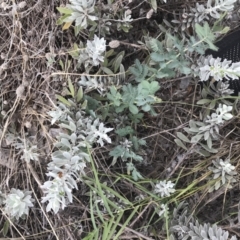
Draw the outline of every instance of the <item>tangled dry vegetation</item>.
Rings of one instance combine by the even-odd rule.
[[[213,145],[219,151],[203,156],[193,150],[195,145],[187,146],[187,151],[175,143],[178,132],[184,132],[183,128],[188,127],[191,119],[199,120],[199,113],[205,106],[196,104],[202,99],[201,89],[193,75],[181,73],[174,77],[159,78],[160,88],[154,95],[163,101],[154,104],[155,115],[145,111],[143,118],[131,125],[138,139],[146,140],[146,145],[139,148],[137,154],[144,159],[134,164],[141,177],[136,182],[128,172],[126,161],[118,160],[116,164],[112,164],[113,157],[108,154],[115,146],[111,144],[102,145],[94,143],[91,149],[91,161],[86,165],[84,181],[78,182],[78,189],[73,189],[73,201],[65,208],[56,213],[46,210],[46,203],[40,202],[44,194],[42,187],[47,178],[46,173],[55,147],[56,137],[61,129],[57,123],[51,124],[52,118],[48,113],[54,109],[59,100],[55,95],[68,96],[64,92],[69,85],[69,76],[75,89],[78,89],[78,83],[84,71],[78,69],[78,61],[69,53],[75,43],[85,42],[90,38],[87,29],[76,36],[72,27],[62,31],[62,27],[56,24],[61,15],[56,7],[64,7],[69,2],[65,0],[27,0],[13,14],[13,8],[4,8],[3,3],[13,5],[21,2],[0,0],[1,5],[0,12],[0,50],[1,54],[0,67],[0,193],[9,193],[12,188],[32,191],[33,205],[25,219],[12,219],[1,207],[0,218],[0,237],[7,239],[104,239],[171,239],[183,239],[183,235],[176,236],[177,232],[170,232],[174,220],[173,211],[183,200],[188,206],[188,216],[198,220],[202,225],[206,223],[216,224],[224,230],[229,232],[229,238],[234,235],[240,240],[239,223],[239,187],[240,125],[237,99],[232,112],[233,118],[220,127],[220,140]],[[133,20],[131,29],[127,32],[111,29],[111,35],[104,35],[108,45],[112,40],[117,40],[122,44],[114,50],[117,54],[124,51],[124,56],[121,62],[126,74],[123,85],[133,80],[129,70],[137,58],[141,62],[149,60],[149,51],[143,43],[145,38],[158,38],[163,33],[160,24],[166,26],[164,20],[170,22],[187,7],[185,1],[158,1],[157,12],[153,12],[149,20],[145,17],[155,1],[114,0],[114,12],[119,13],[122,8],[131,10]],[[231,190],[225,187],[209,193],[209,188],[214,185],[209,168],[214,160],[231,158],[231,165],[235,166],[235,180]],[[174,196],[167,195],[159,196],[154,184],[162,180],[175,182]],[[13,144],[12,136],[16,136],[23,146],[37,146],[34,152],[38,161],[23,161],[24,148]],[[233,29],[237,27],[237,19],[227,19],[220,23]],[[114,117],[107,115],[105,125],[115,129]],[[96,1],[97,8],[103,10],[109,1]],[[108,134],[113,143],[118,140],[113,130]],[[166,204],[168,208],[164,215],[160,215],[161,204]],[[105,103],[95,92],[90,96]],[[103,114],[98,107],[96,113]],[[104,199],[103,195],[108,198],[107,205]],[[182,209],[179,216],[185,216]],[[237,6],[233,14],[238,14]],[[188,2],[195,6],[195,1]],[[122,212],[115,205],[121,206]],[[101,204],[96,208],[95,203]],[[119,112],[115,116],[123,114]]]

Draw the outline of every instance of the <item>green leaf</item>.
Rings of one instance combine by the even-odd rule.
[[[154,11],[157,12],[157,1],[155,0],[151,0],[151,5]]]
[[[132,151],[128,151],[130,152],[125,152],[125,157],[128,158],[135,160],[135,161],[139,161],[139,162],[143,161],[143,158],[140,156],[136,154]]]
[[[216,100],[212,100],[209,106],[208,106],[210,109],[214,109],[216,105]]]
[[[148,69],[147,65],[143,64],[142,65],[138,59],[136,59],[135,62],[135,67],[130,67],[129,69],[131,73],[135,76],[135,80],[138,82],[139,82],[143,81],[146,77],[148,73]]]
[[[153,52],[159,52],[157,51],[161,52],[163,51],[163,47],[161,42],[154,38],[153,38],[151,39],[147,42],[147,43]]]
[[[106,52],[105,57],[107,58],[113,55],[114,55],[115,51],[114,53],[114,49],[110,49],[110,50]]]
[[[137,151],[139,151],[140,140],[137,140],[139,139],[135,136],[133,136],[131,140],[132,140],[134,150]]]
[[[119,136],[123,137],[130,134],[134,133],[134,131],[131,126],[129,126],[122,128],[118,129],[115,131]]]
[[[179,137],[182,141],[190,143],[190,140],[182,133],[181,132],[177,132],[178,139]]]
[[[74,98],[75,94],[74,86],[73,85],[70,79],[68,79],[68,86],[72,97]]]
[[[116,113],[119,113],[123,111],[126,107],[125,105],[121,105],[121,106],[115,108]]]
[[[131,118],[132,123],[136,124],[140,123],[140,121],[143,117],[144,116],[143,113],[134,114],[134,115],[130,113],[129,116],[130,120]]]
[[[220,18],[215,21],[214,20],[214,24],[212,28],[213,32],[220,32],[221,34],[224,34],[224,32],[222,33],[221,30],[223,27],[223,22],[225,17],[226,17],[227,13],[228,12],[224,12],[226,13],[220,14]],[[228,27],[224,27],[225,28],[230,28]],[[225,33],[227,33],[226,31]]]
[[[195,121],[191,120],[189,122],[189,126],[192,128],[197,128]]]
[[[93,110],[94,111],[99,107],[99,103],[96,99],[91,97],[87,95],[84,95],[84,100],[87,101],[86,103],[89,110]],[[83,109],[83,104],[82,107]]]
[[[223,28],[220,32],[221,34],[225,34],[229,32],[230,31],[230,27],[227,26]]]
[[[4,237],[6,237],[7,233],[8,233],[10,224],[8,220],[6,220],[3,226],[2,232]]]
[[[139,95],[137,87],[134,87],[130,84],[126,85],[125,84],[122,88],[123,92],[122,100],[125,105],[130,106],[128,105],[133,104],[138,95]]]
[[[197,104],[202,105],[208,103],[209,103],[213,100],[207,99],[202,99],[198,101]]]
[[[80,86],[77,93],[77,102],[80,102],[83,97],[83,91],[82,86]]]
[[[132,171],[132,176],[135,182],[136,181],[140,179],[144,179],[143,178],[139,172],[138,172],[133,163],[129,162],[128,164],[127,162],[127,172],[129,176]]]
[[[77,36],[81,30],[81,28],[82,30],[81,25],[76,25],[78,26],[74,26],[74,35]]]
[[[132,172],[132,177],[134,181],[138,181],[139,179],[143,179],[143,177],[136,169],[135,167],[134,170]]]
[[[151,53],[150,56],[153,61],[158,62],[164,61],[166,58],[164,54],[155,52],[153,53]]]
[[[144,80],[138,85],[139,94],[142,94],[143,96],[154,95],[156,91],[158,91],[160,88],[159,83],[156,81],[152,81],[150,84],[148,81]]]
[[[88,105],[88,101],[86,100],[82,103],[81,107],[82,109],[86,109],[86,108]]]
[[[131,104],[130,103],[129,108],[130,112],[133,114],[137,114],[138,113],[138,109],[135,105]]]
[[[109,68],[105,67],[101,67],[101,68],[105,73],[110,75],[114,75],[114,74]]]
[[[64,15],[62,16],[57,20],[56,24],[59,25],[63,24],[64,23],[66,18],[70,16],[71,15]]]
[[[64,138],[61,138],[61,143],[63,144],[70,149],[71,149],[71,145],[68,139]]]
[[[200,39],[201,40],[207,43],[208,44],[210,49],[215,50],[217,51],[218,49],[213,43],[215,39],[214,33],[213,32],[210,28],[208,23],[206,22],[204,22],[204,26],[203,27],[198,24],[199,23],[195,24],[195,26],[196,32],[198,36]]]
[[[146,140],[142,139],[138,139],[138,143],[141,145],[145,146],[146,144]]]
[[[68,106],[71,107],[71,105],[65,98],[60,95],[57,95],[56,93],[56,98],[63,103]]]
[[[162,71],[159,71],[156,73],[156,77],[160,79],[163,78],[170,76],[169,75],[169,74]]]
[[[109,155],[115,157],[116,158],[121,157],[124,153],[125,149],[120,145],[117,146],[112,150],[109,152]]]
[[[175,143],[180,147],[186,150],[187,151],[188,150],[184,143],[179,139],[174,139]]]
[[[121,56],[118,56],[114,63],[114,72],[116,73],[118,70],[122,61],[123,57],[123,55],[119,55]]]
[[[71,48],[69,52],[71,56],[75,59],[78,58],[79,54],[79,48],[77,44],[75,43],[74,43],[72,48]]]
[[[70,9],[62,7],[57,7],[57,9],[60,13],[65,14],[71,14],[73,11]]]
[[[209,152],[202,149],[199,150],[195,149],[193,150],[200,155],[205,157],[209,157],[210,155],[210,153]]]
[[[146,104],[140,108],[145,112],[149,112],[151,110],[151,106],[149,104]]]
[[[71,105],[72,106],[76,107],[76,105],[75,101],[71,100],[73,99],[68,99],[68,101]]]
[[[191,143],[198,143],[201,139],[203,136],[203,134],[198,134],[194,136],[191,138]]]
[[[107,98],[111,101],[113,102],[114,106],[119,106],[121,105],[121,101],[122,97],[120,93],[118,92],[117,91],[116,87],[112,86],[110,88],[110,93],[107,93]]]
[[[212,149],[212,138],[209,136],[207,140],[207,145],[209,149]]]
[[[213,149],[213,148],[210,149],[207,145],[200,143],[201,146],[207,151],[211,153],[216,153],[219,151],[217,149]]]

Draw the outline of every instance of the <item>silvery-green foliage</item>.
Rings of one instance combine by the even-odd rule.
[[[81,86],[87,87],[86,88],[85,92],[90,91],[96,89],[97,89],[98,92],[102,95],[103,95],[105,91],[106,93],[106,85],[102,79],[103,78],[99,78],[96,76],[83,76],[85,75],[81,76],[81,80],[77,83]]]
[[[235,92],[231,89],[229,89],[229,85],[228,81],[217,81],[219,82],[210,81],[209,84],[203,84],[203,87],[201,91],[201,95],[202,99],[197,102],[197,104],[202,105],[204,105],[204,109],[203,107],[201,114],[201,119],[206,119],[211,113],[213,109],[215,109],[218,104],[221,103],[227,106],[233,106],[234,104],[235,103],[229,101],[228,98],[231,98],[231,94]]]
[[[172,234],[172,239],[177,240],[187,240],[189,236],[188,235],[189,230],[190,232],[189,226],[189,222],[193,221],[193,217],[190,215],[189,217],[188,210],[188,205],[184,202],[180,202],[176,208],[174,208],[172,216],[170,222],[170,231]]]
[[[123,161],[130,161],[126,163],[127,167],[127,172],[132,175],[133,179],[136,181],[143,178],[136,168],[132,161],[136,161],[140,162],[143,161],[143,157],[135,153],[139,151],[140,146],[142,146],[146,144],[145,140],[139,139],[138,138],[134,136],[129,139],[126,138],[126,135],[133,133],[131,127],[127,127],[125,128],[119,129],[115,132],[121,137],[122,141],[119,141],[120,144],[116,146],[113,150],[110,151],[109,155],[113,157],[112,165],[114,165],[119,158]]]
[[[94,142],[98,142],[102,147],[104,144],[103,140],[104,140],[110,143],[111,139],[106,134],[113,129],[109,128],[105,128],[103,124],[99,122],[99,119],[94,120],[90,117],[85,117],[80,111],[76,113],[75,122],[69,115],[67,119],[69,122],[60,124],[61,127],[70,130],[69,134],[60,132],[58,141],[55,145],[59,150],[52,153],[52,161],[48,165],[48,171],[47,176],[52,180],[46,181],[42,187],[45,195],[42,199],[42,203],[48,201],[47,211],[53,210],[56,214],[60,209],[64,209],[69,202],[72,202],[72,189],[78,189],[77,183],[85,173],[84,169],[86,166],[86,162],[89,161],[89,156],[86,151],[86,148],[90,148]]]
[[[131,16],[131,9],[130,11],[129,9],[125,11],[122,19],[123,20],[119,20],[117,24],[117,30],[121,30],[121,29],[125,32],[129,32],[129,31],[132,27],[132,25],[130,24],[133,20]]]
[[[132,141],[127,140],[129,139],[124,139],[124,141],[120,141],[120,145],[116,146],[111,152],[110,150],[110,156],[112,156],[114,157],[112,165],[113,164],[115,164],[117,159],[120,157],[124,162],[128,160],[128,159],[132,159],[137,161],[141,161],[143,160],[142,157],[134,153],[133,148]]]
[[[230,240],[237,240],[236,236],[231,236],[233,237],[229,238],[229,232],[222,229],[215,224],[212,225],[208,223],[201,224],[191,216],[188,216],[188,210],[187,205],[183,202],[181,202],[178,206],[178,207],[174,209],[172,218],[170,221],[170,225],[171,239],[174,240]]]
[[[42,186],[43,192],[45,195],[42,199],[42,203],[48,202],[46,210],[47,211],[53,210],[55,214],[56,213],[61,209],[65,208],[69,202],[72,202],[72,189],[76,188],[77,190],[77,184],[75,179],[71,174],[71,172],[64,171],[64,173],[62,169],[59,173],[49,172],[47,175],[54,178],[53,179],[45,182]]]
[[[138,69],[142,71],[146,75],[150,75],[159,78],[170,78],[178,76],[179,72],[181,74],[187,75],[193,72],[192,67],[192,57],[190,58],[189,56],[195,53],[203,54],[207,48],[216,49],[216,48],[213,44],[215,37],[213,32],[208,23],[206,21],[202,27],[197,23],[194,27],[198,38],[191,36],[190,38],[184,37],[186,38],[181,39],[175,34],[169,34],[167,31],[165,35],[165,40],[160,42],[159,40],[152,38],[146,41],[146,45],[152,52],[150,55],[152,62],[150,62],[151,68],[144,68],[136,64]],[[133,75],[136,75],[136,68]]]
[[[160,216],[158,217],[163,217],[161,216],[166,217],[167,217],[169,213],[169,209],[167,204],[161,204],[159,208],[155,208],[155,211],[157,211],[157,214]]]
[[[21,159],[27,161],[25,162],[30,162],[30,160],[37,161],[39,160],[39,156],[38,149],[37,145],[34,145],[34,142],[32,142],[33,137],[27,137],[26,135],[25,139],[23,139],[20,137],[14,137],[14,135],[12,134],[8,134],[7,139],[11,141],[12,141],[12,145],[17,149],[19,149],[22,154]]]
[[[153,83],[156,78],[160,79],[165,78],[170,78],[177,77],[182,74],[187,75],[193,72],[192,67],[192,57],[189,56],[196,53],[204,54],[205,50],[208,48],[214,49],[214,45],[211,43],[214,41],[215,37],[213,32],[209,26],[208,23],[204,23],[204,26],[196,25],[194,28],[199,38],[193,36],[180,38],[175,34],[171,34],[162,26],[160,26],[162,31],[165,33],[165,39],[162,41],[157,40],[159,39],[145,37],[146,46],[151,52],[150,56],[151,60],[149,64],[140,63],[139,59],[135,61],[135,66],[130,68],[130,70],[133,75],[136,82],[142,83],[146,81],[153,81]],[[116,110],[118,111],[122,111],[123,107],[121,104],[122,95],[115,97],[117,98],[112,97],[111,99],[117,107]],[[130,110],[132,113],[136,111],[136,109],[131,103],[131,99],[124,100],[125,105],[129,101]],[[134,96],[135,92],[131,90],[131,94],[127,93],[128,96]]]
[[[98,118],[90,125],[88,125],[89,132],[87,132],[87,140],[89,140],[91,142],[96,142],[100,144],[102,147],[104,144],[104,140],[109,143],[111,143],[111,141],[110,137],[108,137],[107,133],[113,130],[113,128],[106,128],[103,123],[100,123]]]
[[[125,149],[125,151],[129,152],[130,148],[133,146],[132,141],[130,141],[127,139],[123,140],[125,141],[120,141],[121,146]]]
[[[203,122],[199,122],[192,120],[189,121],[189,124],[190,128],[184,128],[185,131],[192,135],[194,135],[191,139],[190,141],[187,138],[181,137],[179,133],[178,136],[182,139],[180,140],[188,141],[192,143],[197,143],[204,139],[207,143],[208,148],[211,149],[212,147],[212,140],[214,139],[218,139],[219,129],[219,127],[223,125],[227,119],[228,120],[229,120],[234,116],[228,112],[232,111],[232,106],[228,106],[224,104],[219,104],[219,106],[216,110],[214,114],[213,112],[210,117],[209,114]]]
[[[58,98],[65,104],[59,107],[55,110],[49,112],[49,115],[55,120],[51,122],[55,122],[58,121],[58,125],[63,129],[57,137],[57,141],[55,144],[55,150],[52,154],[52,160],[48,165],[48,172],[46,175],[50,178],[42,186],[44,194],[42,198],[42,202],[48,202],[46,211],[53,210],[56,214],[60,209],[64,209],[69,203],[73,201],[72,190],[74,189],[78,189],[77,182],[82,180],[82,177],[85,173],[86,164],[90,159],[88,151],[91,147],[93,143],[99,143],[102,147],[105,141],[109,143],[112,141],[107,134],[113,128],[106,128],[103,123],[98,120],[93,112],[91,116],[87,116],[85,110],[87,106],[87,100],[83,101],[83,92],[81,86],[76,93],[70,79],[67,92],[74,98],[68,100],[62,97]]]
[[[52,125],[58,121],[62,121],[66,120],[67,117],[70,113],[71,115],[69,108],[70,107],[68,107],[62,103],[60,102],[58,106],[56,106],[54,110],[47,112],[48,115],[52,118],[51,123]]]
[[[168,46],[165,46],[165,42],[161,42],[156,39],[151,39],[147,42],[147,46],[153,51],[150,55],[152,61],[151,65],[155,65],[154,69],[152,69],[152,70],[154,74],[158,78],[164,78],[169,77],[167,78],[175,77],[177,73],[177,71],[182,72],[180,73],[188,75],[191,71],[191,70],[189,66],[191,65],[189,59],[186,58],[184,50],[185,50],[185,44],[184,42],[179,40],[177,36],[172,36],[168,34],[167,33],[165,37],[169,39]],[[161,71],[158,70],[161,69]]]
[[[139,179],[143,179],[143,177],[132,162],[127,162],[129,163],[126,163],[127,168],[127,172],[129,176],[131,172],[132,177],[134,181],[138,181]]]
[[[149,82],[146,80],[144,80],[136,86],[134,86],[131,84],[126,85],[122,87],[122,91],[120,92],[115,89],[117,88],[111,87],[110,89],[110,93],[107,94],[108,99],[112,102],[115,107],[116,112],[118,113],[122,112],[126,109],[128,109],[134,115],[139,113],[139,109],[145,112],[149,112],[149,111],[154,114],[154,111],[151,105],[157,102],[161,102],[161,99],[158,98],[154,96],[157,91],[158,91],[160,87],[158,82],[156,81]]]
[[[70,15],[71,16],[66,17],[63,22],[71,22],[75,21],[75,26],[79,26],[81,28],[86,29],[88,25],[88,19],[92,21],[94,21],[98,19],[99,18],[95,16],[95,12],[94,8],[95,4],[95,0],[70,0],[70,3],[72,4],[67,4],[66,7],[72,11]]]
[[[230,232],[226,231],[219,227],[215,224],[212,225],[208,223],[209,224],[204,223],[204,225],[198,223],[198,221],[193,222],[195,223],[190,222],[189,225],[190,231],[188,232],[189,238],[189,239],[194,240],[229,240],[229,233]],[[230,239],[231,240],[237,240],[236,236],[232,236]]]
[[[98,118],[94,120],[91,116],[87,117],[85,116],[84,112],[77,111],[76,116],[76,121],[75,121],[70,117],[68,115],[68,124],[64,123],[61,123],[60,126],[67,129],[71,130],[72,132],[76,134],[76,139],[77,143],[81,146],[88,147],[95,142],[99,143],[102,147],[104,144],[104,140],[109,143],[111,143],[111,139],[108,137],[107,133],[113,130],[113,128],[106,128],[102,122],[100,122]],[[62,135],[60,136],[64,136],[66,135]]]
[[[230,89],[229,87],[230,85],[228,81],[224,82],[223,81],[219,81],[216,87],[216,91],[220,98],[221,97],[228,96],[234,93],[234,90]]]
[[[229,12],[233,10],[234,9],[234,5],[236,2],[236,0],[219,0],[211,1],[213,0],[208,0],[207,4],[206,13],[210,14],[211,17],[218,19],[220,18],[220,13],[223,12]]]
[[[220,98],[228,96],[234,93],[234,90],[233,90],[229,88],[230,85],[228,81],[218,81],[216,85],[211,83],[210,82],[210,86],[204,89],[205,92],[202,91],[202,96],[204,95],[205,99],[209,95],[215,98]]]
[[[85,75],[81,76],[81,80],[78,82],[79,86],[81,86],[85,87],[85,92],[88,92],[96,89],[100,95],[105,95],[107,91],[110,86],[118,86],[121,80],[119,77],[111,76],[100,76],[102,75],[96,76],[83,76]]]
[[[87,70],[88,66],[96,66],[100,64],[102,62],[104,62],[104,55],[106,48],[106,40],[103,38],[100,39],[100,38],[95,35],[94,34],[94,39],[93,41],[87,40],[87,44],[85,49],[84,50],[80,50],[79,54],[78,61],[80,65],[84,63],[85,68],[86,68]]]
[[[224,78],[230,80],[239,79],[240,73],[240,62],[232,63],[232,61],[226,59],[222,60],[221,58],[214,58],[210,55],[205,57],[201,57],[200,61],[198,61],[198,66],[195,71],[197,71],[201,81],[205,81],[209,80],[210,77],[212,77],[217,81],[223,80]]]
[[[33,200],[31,196],[31,191],[24,190],[24,191],[18,189],[12,188],[9,194],[6,195],[6,199],[4,201],[5,207],[4,205],[4,210],[6,214],[8,214],[11,218],[15,218],[18,220],[19,218],[23,217],[29,213],[29,208],[32,207],[33,207]]]
[[[182,17],[181,20],[177,20],[177,19],[172,20],[173,23],[177,23],[177,24],[181,25],[181,30],[184,31],[185,29],[191,27],[189,26],[193,26],[197,23],[200,23],[205,20],[209,20],[209,18],[208,14],[206,14],[204,5],[197,3],[196,4],[195,8],[190,7],[189,12],[185,9],[184,10],[181,17]]]
[[[110,33],[110,28],[112,25],[112,23],[108,20],[112,18],[110,16],[109,14],[105,14],[105,12],[102,16],[102,20],[104,23],[105,24],[101,25],[101,34],[102,36],[109,35]]]
[[[226,186],[227,188],[231,188],[232,186],[231,184],[236,182],[237,181],[235,177],[235,175],[238,173],[235,171],[235,167],[230,163],[230,159],[226,159],[224,162],[222,159],[217,159],[212,161],[214,166],[207,168],[212,171],[213,179],[216,179],[214,186],[212,186],[209,190],[209,192],[211,192],[215,190],[217,190],[222,186]]]
[[[216,19],[220,18],[222,13],[226,12],[230,13],[229,12],[233,11],[236,0],[218,0],[216,1],[208,0],[206,5],[201,4],[197,3],[195,7],[190,7],[189,12],[185,10],[182,16],[181,20],[175,20],[171,21],[180,25],[181,25],[181,29],[184,30],[190,27],[191,26],[193,27],[196,23],[200,23],[205,20],[208,21],[210,16]]]
[[[174,187],[176,185],[170,181],[164,180],[163,181],[159,181],[155,186],[153,192],[161,196],[162,197],[168,197],[173,193],[176,191]]]
[[[23,154],[21,158],[22,160],[23,158],[26,162],[30,162],[30,160],[38,161],[39,159],[39,154],[37,153],[38,149],[37,145],[29,146],[30,145],[26,146],[25,147],[23,150]]]
[[[207,116],[207,120],[206,118],[205,121],[207,123],[209,123],[210,127],[214,127],[213,126],[222,124],[227,120],[229,120],[234,117],[233,116],[230,112],[232,111],[232,106],[228,106],[224,104],[219,104],[219,106],[216,110],[216,112],[211,114],[211,116]],[[203,128],[200,128],[200,130],[205,131],[205,130],[204,126]]]
[[[104,61],[104,57],[103,55],[106,49],[106,40],[103,38],[98,38],[95,34],[94,36],[94,40],[92,41],[87,40],[87,44],[86,51],[89,57],[92,61],[93,62],[93,66],[96,66],[100,64],[100,62],[102,62]]]

